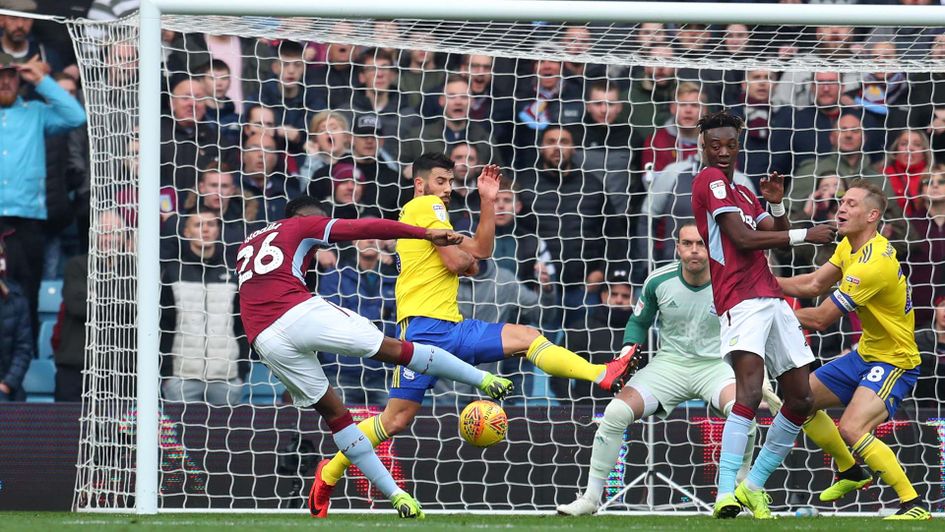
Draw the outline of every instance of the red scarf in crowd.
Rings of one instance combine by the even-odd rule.
[[[927,169],[926,163],[922,161],[908,166],[895,159],[885,167],[884,173],[889,177],[892,189],[897,197],[897,201],[902,209],[905,216],[909,216],[919,211],[924,207],[921,197],[921,179]]]

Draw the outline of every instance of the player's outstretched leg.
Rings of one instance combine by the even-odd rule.
[[[594,436],[587,489],[574,502],[556,507],[559,515],[573,516],[594,514],[598,509],[606,480],[617,461],[620,450],[624,442],[624,435],[627,428],[635,419],[634,406],[639,413],[644,410],[644,403],[638,392],[630,387],[626,387],[607,406]]]
[[[369,439],[354,422],[350,413],[330,387],[325,395],[315,404],[316,410],[326,419],[340,453],[347,457],[351,462],[359,467],[371,483],[389,498],[401,517],[414,518],[424,518],[420,505],[411,496],[397,486],[390,473],[377,456]],[[317,507],[310,507],[312,515],[328,514]],[[319,502],[319,497],[310,495],[310,504]]]
[[[525,357],[536,366],[551,376],[582,380],[596,383],[599,387],[612,393],[616,393],[621,389],[638,362],[636,345],[631,349],[626,349],[611,361],[606,364],[593,364],[579,355],[550,341],[534,328],[515,324],[506,324],[502,329],[502,343],[504,351],[508,354],[525,352]]]
[[[508,395],[514,388],[512,381],[478,369],[439,347],[418,343],[393,339],[385,337],[378,352],[373,359],[406,367],[419,373],[435,376],[474,386],[493,399],[501,399]]]

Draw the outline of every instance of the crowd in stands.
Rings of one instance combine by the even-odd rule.
[[[945,77],[939,73],[874,73],[735,71],[657,66],[624,66],[430,52],[420,49],[430,38],[380,21],[374,29],[416,42],[417,49],[370,48],[352,45],[164,32],[164,96],[161,127],[161,388],[165,400],[239,404],[254,361],[238,319],[238,246],[248,234],[282,217],[287,201],[305,194],[320,199],[331,217],[397,219],[401,206],[414,196],[410,162],[425,151],[445,152],[457,165],[448,216],[457,231],[475,231],[479,204],[475,180],[484,164],[501,164],[504,178],[497,204],[496,252],[459,285],[463,316],[533,324],[598,361],[619,352],[624,326],[649,267],[673,261],[672,239],[680,221],[691,217],[691,181],[700,168],[697,121],[707,111],[728,108],[746,121],[735,180],[757,191],[760,179],[774,170],[788,177],[785,203],[795,228],[830,220],[848,183],[859,176],[879,183],[891,198],[882,231],[892,241],[910,281],[924,363],[917,398],[929,406],[945,395]],[[57,53],[30,34],[29,19],[0,16],[0,223],[6,243],[6,283],[0,286],[0,399],[23,399],[22,381],[37,344],[22,341],[22,328],[38,331],[37,294],[42,277],[64,279],[55,350],[56,400],[77,400],[81,396],[89,264],[89,146],[77,67],[66,49]],[[397,268],[393,242],[361,241],[320,252],[307,280],[313,292],[369,318],[390,336],[396,334],[394,290]],[[736,57],[750,44],[750,27],[642,24],[634,32],[651,60],[702,57],[720,38],[726,52]],[[809,29],[816,38],[774,48],[786,60],[803,63],[808,56],[895,58],[921,49],[900,44],[898,36],[860,29],[822,27]],[[93,261],[125,261],[132,244],[134,190],[115,186],[92,223]],[[320,354],[328,373],[351,403],[377,404],[385,400],[386,372],[379,364]],[[832,246],[804,246],[771,253],[772,268],[784,275],[809,271],[832,254]],[[104,75],[117,96],[128,94],[136,57],[133,45],[118,42],[100,51],[114,65]],[[828,359],[855,344],[859,323],[853,316],[828,333],[810,335],[816,353]],[[133,124],[116,150],[109,172],[131,184],[137,171],[137,131]],[[590,29],[574,24],[539,46],[538,52],[579,51],[590,41]],[[945,31],[930,31],[914,38],[925,55],[945,60]],[[559,399],[590,397],[592,390],[554,382],[549,393]],[[90,15],[102,20],[125,14],[113,10],[130,2],[95,1]],[[118,323],[134,324],[134,307],[110,308]],[[95,270],[134,271],[131,264],[108,264]],[[338,22],[332,35],[351,34],[351,23]],[[535,389],[529,377],[520,383],[526,396]]]

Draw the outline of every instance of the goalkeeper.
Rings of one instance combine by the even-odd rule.
[[[721,358],[719,319],[713,313],[713,301],[707,250],[694,222],[689,221],[678,230],[676,249],[679,260],[652,272],[644,283],[643,292],[626,327],[623,352],[633,354],[646,341],[649,329],[660,315],[660,346],[654,359],[644,368],[636,373],[606,408],[593,442],[588,487],[573,503],[557,506],[558,514],[573,516],[591,514],[597,511],[605,482],[616,463],[623,443],[625,430],[634,421],[653,414],[665,418],[680,403],[694,399],[702,399],[714,409],[727,416],[735,401],[735,377],[731,366]],[[751,429],[739,477],[744,477],[750,467],[756,431]],[[765,381],[768,406],[781,407]]]
[[[474,237],[465,237],[461,244],[447,249],[398,240],[397,247],[401,270],[396,285],[397,310],[402,340],[421,341],[445,349],[471,364],[495,362],[511,356],[524,356],[536,366],[551,375],[594,382],[604,389],[614,393],[620,389],[632,368],[632,356],[618,357],[606,364],[593,364],[580,356],[547,340],[538,330],[524,325],[464,320],[458,309],[457,296],[460,275],[475,275],[479,261],[492,255],[495,237],[495,203],[501,175],[498,166],[488,164],[479,176],[477,184],[481,202],[481,217]],[[413,163],[414,198],[404,206],[400,221],[429,229],[451,229],[446,206],[449,202],[453,181],[453,161],[441,154],[423,154]],[[359,425],[375,447],[407,428],[418,413],[426,391],[434,386],[437,379],[400,367],[394,372],[388,404],[380,415],[363,420]],[[331,491],[351,463],[339,452],[334,458],[320,462],[310,498],[312,515],[327,516]]]

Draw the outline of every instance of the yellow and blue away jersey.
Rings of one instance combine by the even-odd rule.
[[[914,313],[912,307],[911,292],[893,248],[884,236],[877,234],[858,250],[854,252],[848,239],[843,238],[829,262],[841,269],[842,277],[839,287],[830,298],[846,313],[856,311],[862,325],[862,336],[859,343],[858,352],[866,362],[884,362],[900,368],[911,369],[919,365],[920,361],[914,333]]]
[[[437,247],[427,240],[402,239],[397,242],[396,250],[399,260],[400,271],[395,290],[398,323],[409,317],[420,316],[455,322],[463,320],[457,305],[459,279],[457,275],[449,271],[442,261],[437,251]],[[413,199],[404,206],[399,219],[404,223],[430,229],[452,229],[446,207],[438,196],[422,196]]]

